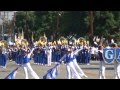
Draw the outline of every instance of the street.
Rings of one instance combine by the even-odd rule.
[[[99,61],[91,61],[90,65],[86,65],[80,64],[79,65],[87,76],[89,77],[87,78],[82,78],[85,79],[99,79]],[[55,66],[54,62],[53,64],[52,62],[52,66],[47,67],[49,66],[36,65],[33,63],[33,59],[31,62],[31,65],[33,69],[38,75],[40,78],[41,79],[43,79],[43,77],[49,69]],[[7,61],[7,65],[6,68],[4,68],[0,67],[0,79],[4,79],[9,73],[17,67],[17,64],[16,66],[14,61],[11,61],[13,62]],[[106,79],[114,79],[114,71],[113,64],[110,65],[106,64]],[[62,65],[60,65],[59,71],[59,75],[55,78],[57,79],[66,79],[67,76],[66,67],[63,63]],[[18,79],[25,79],[25,76],[24,71],[22,67],[21,66],[18,70],[18,71],[15,78]],[[29,77],[29,79],[34,79],[29,72],[28,71]]]

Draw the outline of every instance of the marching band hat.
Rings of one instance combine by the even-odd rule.
[[[27,50],[25,49],[23,49],[23,52],[27,52]]]
[[[71,48],[74,49],[76,47],[72,46]]]
[[[67,50],[68,52],[71,51],[69,47]]]

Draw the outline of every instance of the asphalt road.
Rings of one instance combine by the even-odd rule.
[[[99,61],[92,61],[91,60],[90,65],[80,64],[79,65],[87,76],[89,77],[87,78],[82,78],[85,79],[99,79]],[[55,66],[54,62],[53,64],[52,62],[52,66],[48,66],[36,65],[32,62],[34,61],[31,61],[31,65],[34,71],[37,73],[41,80],[42,78],[43,80],[43,77],[49,69]],[[4,68],[0,67],[0,79],[4,79],[9,73],[17,67],[17,66],[14,61],[10,62],[11,61],[7,61],[7,65],[6,68]],[[113,64],[106,64],[106,79],[114,79],[114,68]],[[55,78],[58,79],[66,79],[67,76],[66,67],[63,63],[61,66],[60,64],[59,73],[59,75]],[[23,67],[19,68],[15,78],[18,79],[25,79],[25,76],[23,68],[21,68]],[[28,73],[29,75],[29,79],[35,79],[30,75],[32,74]]]

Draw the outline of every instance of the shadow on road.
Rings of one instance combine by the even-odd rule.
[[[87,70],[99,70],[99,68],[82,68],[84,71],[84,69]],[[106,68],[106,70],[114,70],[114,68]]]

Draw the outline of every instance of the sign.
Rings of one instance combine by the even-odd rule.
[[[116,60],[119,64],[120,62],[120,48],[117,48],[116,51]]]
[[[115,57],[115,49],[113,48],[104,48],[103,51],[103,56],[105,63],[108,63],[109,64],[113,62]]]

